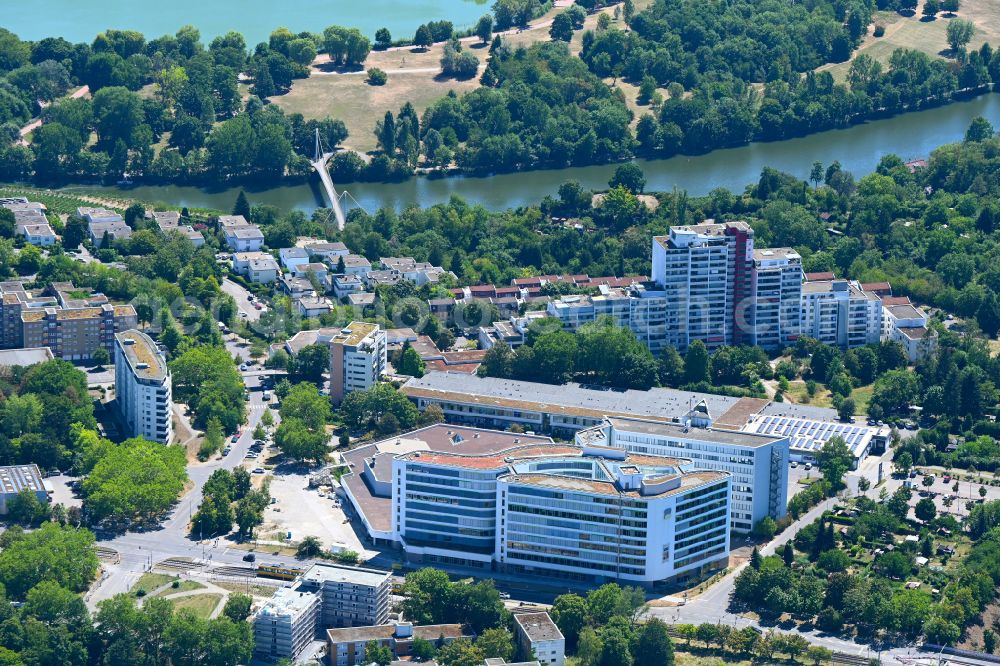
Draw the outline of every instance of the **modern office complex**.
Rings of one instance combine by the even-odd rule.
[[[129,330],[115,335],[115,377],[116,403],[123,422],[128,427],[130,437],[140,436],[152,441],[168,444],[172,441],[172,392],[171,377],[165,360],[161,355],[154,342],[145,334],[137,330]]]
[[[597,582],[620,580],[649,586],[702,574],[728,557],[730,475],[724,472],[697,471],[689,460],[654,456],[637,456],[618,449],[543,444],[520,447],[485,455],[416,451],[393,459],[393,527],[409,559],[424,562],[444,562],[512,572]]]
[[[376,570],[327,564],[314,564],[289,588],[279,588],[275,594],[254,616],[255,652],[260,655],[275,658],[287,657],[295,659],[308,644],[317,638],[319,632],[334,627],[360,627],[367,630],[372,625],[383,625],[388,622],[391,585],[389,573]]]
[[[449,422],[488,428],[505,429],[515,424],[528,431],[571,437],[578,430],[600,424],[606,416],[629,416],[667,421],[683,418],[697,404],[704,404],[712,415],[722,414],[739,401],[735,397],[659,388],[647,390],[622,390],[571,383],[555,385],[499,378],[481,377],[461,373],[434,371],[408,381],[401,389],[422,411],[431,404],[440,406]]]
[[[576,441],[581,446],[604,446],[622,449],[630,453],[683,457],[691,460],[697,468],[725,472],[732,476],[732,491],[730,527],[734,532],[748,533],[755,523],[765,517],[779,519],[786,514],[789,454],[789,439],[785,436],[750,433],[706,427],[711,424],[706,417],[686,419],[678,424],[632,418],[608,417],[601,425],[577,432]]]
[[[386,334],[378,325],[364,322],[351,322],[349,325],[328,337],[321,335],[318,342],[328,342],[330,349],[330,396],[334,403],[340,403],[347,393],[356,390],[365,390],[371,388],[385,371],[387,360],[387,349]]]
[[[437,424],[347,452],[342,459],[351,471],[342,478],[341,491],[376,543],[401,548],[409,561],[444,566],[450,565],[572,579],[596,583],[615,579],[645,585],[700,576],[728,558],[730,473],[697,468],[689,459],[631,454],[621,449],[558,444],[546,437]]]
[[[0,283],[0,348],[30,348],[49,347],[55,357],[70,360],[89,360],[99,347],[114,355],[114,334],[136,327],[138,321],[135,309],[130,305],[114,305],[102,294],[76,289],[69,283],[54,283],[44,290],[27,290],[21,282],[14,281]]]

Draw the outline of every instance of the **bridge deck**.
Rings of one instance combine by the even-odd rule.
[[[346,222],[339,198],[331,178],[327,165],[329,159],[334,153],[324,153],[320,159],[310,162],[319,175],[323,184],[337,220],[339,230],[343,230]]]

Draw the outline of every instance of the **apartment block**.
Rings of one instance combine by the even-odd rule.
[[[707,416],[696,415],[677,423],[669,423],[633,418],[608,417],[601,425],[577,433],[576,442],[583,446],[604,446],[622,449],[632,454],[683,457],[689,459],[700,469],[724,472],[732,476],[732,496],[729,526],[734,532],[748,533],[755,523],[766,516],[778,520],[786,514],[789,458],[790,452],[789,440],[786,436],[739,432],[718,428],[709,428]]]
[[[936,333],[928,327],[928,316],[926,312],[912,304],[907,297],[882,297],[883,308],[882,339],[900,343],[904,348],[910,363],[915,362],[933,351],[936,346]]]
[[[418,286],[437,283],[445,275],[455,276],[451,273],[438,266],[434,266],[427,262],[418,262],[411,257],[384,257],[379,260],[385,269],[399,272],[404,279],[412,281]]]
[[[330,396],[335,404],[341,402],[347,393],[356,390],[366,390],[374,386],[385,371],[387,363],[387,345],[385,332],[376,324],[361,322],[351,322],[348,326],[329,337],[328,342],[330,349]]]
[[[254,650],[257,655],[275,660],[283,658],[294,659],[316,638],[320,604],[320,598],[315,594],[291,588],[279,588],[268,602],[263,605],[254,617],[253,626],[255,642]]]
[[[371,663],[365,656],[366,645],[371,641],[388,648],[397,660],[410,655],[414,640],[418,638],[435,643],[447,644],[461,637],[474,638],[465,634],[461,624],[450,624],[415,626],[405,621],[393,624],[327,630],[328,657],[330,666],[356,666]]]
[[[800,255],[791,248],[754,249],[752,256],[750,299],[737,306],[737,321],[745,320],[748,326],[738,326],[739,330],[748,329],[751,333],[749,343],[771,350],[778,350],[794,342],[799,335],[800,311],[803,278]]]
[[[652,280],[663,289],[667,303],[666,317],[667,343],[683,351],[694,340],[702,340],[711,351],[725,344],[739,344],[745,341],[747,331],[743,327],[737,328],[735,318],[737,306],[750,296],[750,261],[753,250],[753,231],[745,221],[671,227],[667,236],[654,237],[652,247]]]
[[[338,566],[331,564],[315,564],[308,569],[298,581],[297,589],[319,595],[320,601],[319,623],[325,628],[334,627],[353,627],[385,624],[388,620],[390,609],[391,577],[389,573],[372,569]]]
[[[517,647],[517,656],[521,659],[526,660],[535,659],[539,664],[551,666],[563,666],[565,658],[565,638],[547,612],[530,612],[514,614],[515,636]]]
[[[31,307],[31,302],[14,302],[7,304],[5,294],[4,315],[5,324],[8,317],[7,309],[19,316],[19,322],[14,322],[13,328],[19,328],[19,332],[15,332],[8,346],[17,347],[49,347],[56,357],[71,360],[89,360],[98,348],[103,348],[113,355],[114,351],[114,337],[115,333],[137,327],[137,315],[132,305],[114,305],[107,303],[95,306],[81,307],[67,307],[55,306]],[[17,301],[17,293],[11,301]]]
[[[809,280],[802,285],[800,317],[800,334],[817,339],[825,344],[848,348],[879,342],[882,328],[882,300],[876,293],[864,291],[858,282],[839,279]]]
[[[729,549],[730,476],[727,472],[696,470],[690,460],[648,455],[633,455],[615,448],[535,444],[487,454],[417,451],[393,458],[393,526],[409,559],[424,562],[446,562],[510,572],[599,583],[615,579],[648,586],[701,576],[708,570],[725,565]]]
[[[116,405],[123,422],[128,428],[130,437],[140,436],[152,441],[168,444],[172,441],[172,386],[170,373],[165,360],[152,340],[145,334],[137,330],[128,330],[115,336],[115,375]]]

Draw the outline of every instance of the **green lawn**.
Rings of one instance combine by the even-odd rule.
[[[922,21],[922,0],[914,16],[904,17],[895,12],[876,12],[874,21],[885,26],[885,36],[875,39],[872,26],[867,36],[855,54],[864,53],[883,63],[887,63],[893,51],[898,48],[916,49],[936,57],[949,48],[946,38],[946,32],[949,19],[942,13],[933,21]],[[976,25],[976,33],[968,47],[977,50],[985,41],[995,45],[1000,41],[1000,0],[965,0],[956,16],[971,21]],[[849,61],[818,68],[831,71],[837,81],[844,81],[851,66]]]
[[[817,386],[816,394],[810,398],[806,390],[806,381],[792,381],[785,397],[797,404],[807,404],[819,407],[833,407],[832,393],[822,385]],[[869,385],[856,388],[852,391],[851,396],[856,402],[856,414],[866,414],[874,386]]]
[[[159,596],[167,597],[189,591],[206,588],[204,584],[191,580],[184,580],[179,582],[177,587],[169,587],[159,593]]]
[[[183,609],[191,610],[195,615],[208,619],[218,605],[223,596],[219,594],[199,594],[173,599],[175,611],[179,611]]]
[[[156,589],[178,578],[172,575],[157,573],[144,573],[131,589],[132,593],[136,593],[140,590],[144,590],[146,594],[150,594]]]

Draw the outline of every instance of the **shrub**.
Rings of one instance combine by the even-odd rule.
[[[875,24],[874,31],[874,37],[878,38],[884,36],[885,32],[885,26],[881,24]]]
[[[385,85],[387,81],[387,74],[382,70],[378,68],[371,68],[367,70],[367,81],[370,85],[377,86]]]

